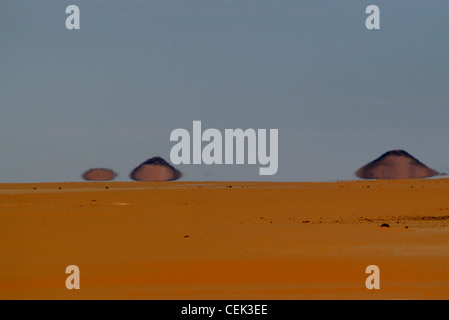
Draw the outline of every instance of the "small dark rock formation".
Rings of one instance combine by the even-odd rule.
[[[180,171],[176,169],[167,162],[161,157],[154,157],[146,161],[141,164],[132,171],[129,176],[132,180],[139,181],[171,181],[179,179],[183,175]]]
[[[378,158],[357,170],[356,173],[357,177],[364,179],[408,179],[425,178],[438,175],[440,173],[426,166],[407,152],[403,150],[394,150],[392,151],[388,151]]]
[[[92,168],[85,172],[82,176],[83,179],[87,181],[110,181],[114,179],[117,175],[114,171],[110,169],[100,168]]]

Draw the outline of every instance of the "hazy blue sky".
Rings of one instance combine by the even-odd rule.
[[[388,150],[402,148],[436,170],[449,172],[449,13],[447,0],[343,1],[234,0],[62,1],[1,0],[0,5],[0,182],[81,181],[80,174],[91,167],[110,167],[119,173],[118,180],[128,180],[129,171],[146,159],[159,155],[169,161],[173,143],[169,139],[171,131],[177,128],[192,130],[192,120],[201,120],[204,128],[279,129],[279,170],[275,176],[259,176],[259,165],[179,165],[185,180],[225,180],[328,181],[340,179],[355,179],[354,171]],[[381,30],[365,29],[365,8],[372,4],[379,5],[381,13]],[[65,8],[72,3],[80,7],[80,30],[67,30]]]

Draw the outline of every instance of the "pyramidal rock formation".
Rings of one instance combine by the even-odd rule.
[[[110,181],[114,179],[117,175],[113,170],[104,168],[92,168],[85,172],[82,176],[83,179],[87,181]]]
[[[404,150],[393,150],[385,153],[378,158],[362,167],[356,171],[357,177],[364,179],[408,179],[425,178],[438,175],[440,173],[428,167]]]
[[[154,157],[146,161],[141,164],[132,171],[129,176],[132,180],[139,181],[171,181],[179,179],[183,175],[180,171],[176,169],[167,162],[161,157]]]

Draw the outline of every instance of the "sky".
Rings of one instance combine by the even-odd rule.
[[[0,5],[0,183],[81,181],[81,173],[93,167],[111,168],[119,174],[117,181],[129,181],[128,175],[137,165],[154,156],[160,156],[170,162],[171,132],[180,127],[192,132],[192,121],[201,120],[203,129],[279,129],[279,168],[275,175],[259,176],[259,165],[177,165],[186,181],[329,181],[357,179],[354,174],[357,169],[389,150],[402,148],[435,170],[449,172],[449,1],[381,0],[169,0],[125,1],[107,0],[63,1],[1,0]],[[380,10],[380,30],[367,30],[365,8],[376,4]],[[80,10],[80,30],[68,30],[65,25],[68,5],[77,5]]]

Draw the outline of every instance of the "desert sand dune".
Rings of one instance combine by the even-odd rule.
[[[107,182],[24,184],[0,184],[0,299],[449,299],[449,179],[422,179],[417,180],[384,180],[320,183],[214,182]],[[81,290],[67,290],[65,268],[69,265],[78,265],[81,276]],[[367,265],[377,265],[380,269],[380,290],[368,290],[365,286]]]
[[[134,169],[129,175],[132,180],[139,181],[169,181],[178,180],[182,175],[180,171],[176,169],[161,157],[154,157],[147,160]]]
[[[87,181],[109,181],[114,180],[117,175],[113,170],[104,168],[93,168],[91,169],[90,169],[84,173],[83,172],[82,178]]]
[[[356,174],[359,178],[366,179],[412,179],[432,177],[440,173],[428,167],[404,150],[394,150],[385,153],[376,159],[359,169]]]

